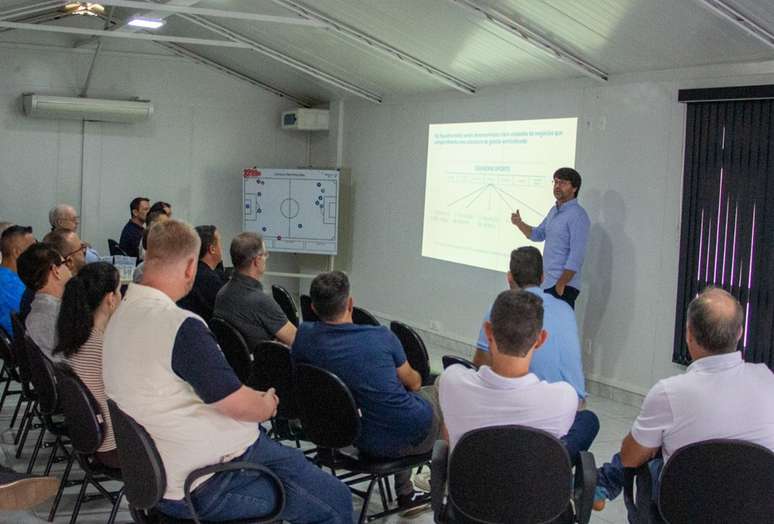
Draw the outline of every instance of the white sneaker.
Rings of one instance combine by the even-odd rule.
[[[430,481],[430,469],[426,467],[422,469],[422,471],[413,475],[412,480],[414,487],[419,490],[427,492],[431,492]]]

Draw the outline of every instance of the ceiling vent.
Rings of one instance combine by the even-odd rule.
[[[153,113],[153,105],[149,101],[115,100],[88,98],[47,96],[31,94],[24,94],[23,99],[23,110],[27,116],[37,118],[82,120],[121,123],[131,123],[143,121],[149,119]]]

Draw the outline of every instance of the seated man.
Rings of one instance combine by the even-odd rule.
[[[147,248],[147,237],[150,230],[155,223],[162,222],[168,220],[169,216],[162,211],[149,211],[146,216],[144,229],[140,246],[140,258],[144,258],[145,252]],[[142,279],[142,274],[144,269],[144,265],[141,261],[136,267],[133,276],[133,281],[136,283],[141,283]]]
[[[226,282],[225,278],[222,272],[215,270],[222,260],[221,240],[219,231],[212,225],[202,225],[195,228],[201,241],[196,278],[192,291],[177,303],[179,307],[186,309],[199,315],[207,322],[212,318],[217,294]]]
[[[58,204],[49,211],[49,220],[52,231],[57,230],[61,230],[77,232],[79,225],[80,218],[77,214],[76,210],[71,206],[66,204]],[[96,262],[100,260],[99,254],[86,242],[86,250],[85,257],[86,263]]]
[[[491,367],[485,364],[477,371],[458,365],[448,367],[441,376],[439,388],[440,403],[451,449],[455,446],[461,436],[474,429],[500,425],[517,424],[546,431],[564,442],[573,463],[577,462],[579,452],[589,448],[599,428],[598,418],[590,411],[577,412],[578,398],[574,389],[566,382],[547,383],[529,371],[534,353],[541,351],[548,335],[543,328],[543,298],[529,291],[509,290],[499,294],[491,310],[491,319],[483,324],[492,360]]]
[[[302,323],[292,348],[295,362],[308,363],[326,369],[341,378],[351,391],[362,414],[360,434],[355,443],[360,450],[378,457],[399,457],[430,452],[440,433],[441,421],[437,401],[437,390],[433,387],[421,388],[421,377],[408,362],[400,342],[390,330],[383,326],[357,325],[352,323],[353,300],[351,296],[348,277],[340,271],[319,274],[311,284],[310,293],[313,309],[321,321]],[[409,506],[416,498],[410,478],[409,470],[395,475],[395,485],[399,506]]]
[[[56,327],[65,286],[72,274],[65,258],[50,244],[43,242],[31,245],[18,259],[18,270],[19,276],[26,286],[35,291],[35,297],[25,321],[27,333],[45,355],[52,360],[61,360],[61,356],[53,356],[53,350],[57,344]]]
[[[0,325],[8,335],[13,335],[10,314],[19,312],[21,300],[25,290],[25,286],[17,274],[17,262],[19,257],[35,240],[31,227],[14,225],[5,229],[0,238],[0,251],[2,255],[2,262],[0,262]]]
[[[189,292],[195,279],[200,241],[192,227],[175,219],[153,226],[150,232],[142,285],[130,284],[123,301],[113,315],[104,333],[103,376],[107,395],[147,430],[157,447],[164,465],[167,484],[159,509],[175,518],[190,518],[184,499],[183,485],[188,474],[200,467],[237,460],[258,463],[271,469],[285,485],[286,505],[278,520],[303,523],[350,523],[352,518],[352,495],[342,482],[313,465],[300,450],[284,446],[272,440],[259,425],[275,414],[279,400],[272,390],[261,392],[242,385],[223,355],[207,325],[197,316],[176,306],[175,302]],[[192,500],[202,520],[214,521],[265,516],[277,504],[274,491],[264,478],[245,472],[225,472],[200,480],[193,485]]]
[[[566,302],[544,292],[540,287],[543,280],[543,258],[536,248],[530,246],[512,250],[507,278],[510,289],[517,290],[522,289],[542,298],[544,313],[543,325],[548,334],[545,344],[532,357],[529,370],[540,379],[551,383],[562,381],[569,383],[576,390],[580,403],[586,399],[585,382],[582,365],[580,344],[574,311]],[[478,366],[491,364],[488,341],[482,324],[473,361]],[[484,318],[483,324],[490,320],[491,309]]]
[[[653,478],[657,481],[662,467],[677,450],[689,444],[711,439],[738,439],[755,443],[774,450],[774,374],[763,364],[745,363],[737,346],[743,333],[744,315],[741,305],[734,297],[722,289],[710,287],[693,299],[687,310],[686,341],[692,362],[684,374],[660,380],[649,390],[630,432],[623,441],[620,453],[615,455],[612,463],[607,463],[599,470],[595,509],[603,509],[605,499],[614,499],[623,488],[623,467],[638,467],[648,462]],[[663,458],[654,458],[660,449]]]
[[[86,253],[88,246],[81,241],[77,233],[73,231],[58,229],[50,232],[44,236],[43,242],[48,243],[62,255],[71,273],[75,275],[86,265]]]
[[[234,238],[229,249],[234,270],[230,279],[217,294],[213,316],[221,318],[233,325],[243,336],[251,349],[259,342],[276,339],[288,346],[292,344],[296,334],[296,327],[290,323],[282,310],[272,297],[264,292],[260,280],[265,272],[269,254],[260,235],[250,232],[243,232]]]
[[[169,203],[162,201],[156,201],[149,209],[148,213],[155,212],[160,212],[165,214],[168,218],[172,218],[172,207]]]
[[[140,243],[142,239],[144,229],[145,219],[150,207],[149,199],[142,197],[135,197],[130,204],[130,219],[124,227],[121,234],[119,242],[119,247],[129,256],[139,258],[140,254]]]

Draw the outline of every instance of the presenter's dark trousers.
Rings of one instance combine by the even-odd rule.
[[[570,305],[573,310],[575,306],[575,302],[579,294],[579,289],[569,286],[565,286],[564,293],[561,297],[557,292],[555,286],[553,286],[544,290],[544,292],[549,294],[559,299],[564,301]]]

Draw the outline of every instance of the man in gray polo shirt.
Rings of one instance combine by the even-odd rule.
[[[269,254],[260,235],[250,232],[243,232],[234,238],[230,247],[230,251],[234,272],[230,280],[217,294],[213,315],[229,322],[244,336],[250,348],[263,341],[276,339],[289,346],[293,343],[296,333],[296,327],[292,324],[272,297],[264,293],[260,280],[266,270],[266,265]]]

